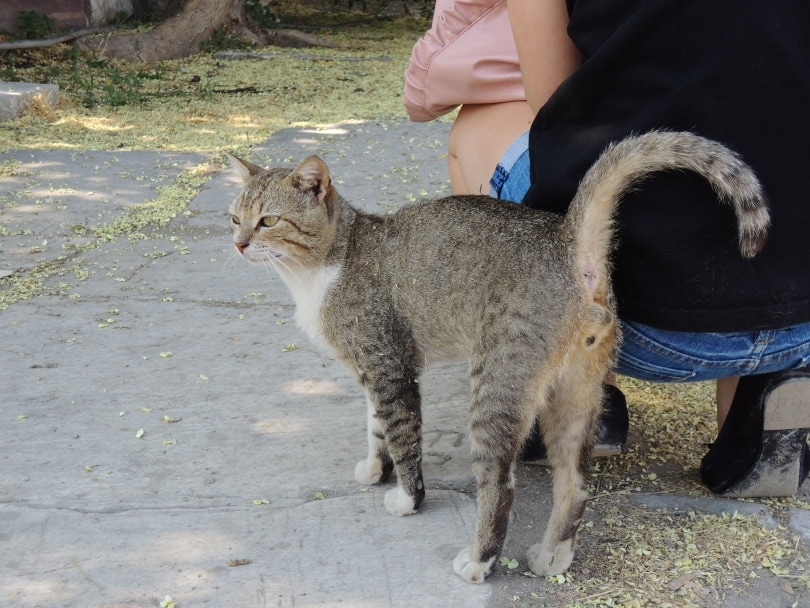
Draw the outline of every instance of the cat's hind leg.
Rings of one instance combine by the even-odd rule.
[[[370,485],[385,482],[389,479],[394,468],[393,462],[387,450],[384,431],[376,413],[376,407],[371,397],[367,395],[367,424],[368,454],[366,459],[359,461],[355,467],[354,475],[357,482],[364,485]]]
[[[530,570],[539,575],[555,575],[565,572],[573,560],[577,533],[583,518],[588,496],[586,478],[590,455],[594,443],[603,394],[602,382],[604,370],[583,369],[589,367],[575,364],[568,366],[556,383],[550,406],[542,410],[540,418],[553,476],[553,502],[552,511],[542,542],[529,548],[527,555]]]

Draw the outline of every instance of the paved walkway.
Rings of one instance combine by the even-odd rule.
[[[399,519],[388,516],[381,504],[385,488],[362,488],[353,482],[354,463],[365,455],[365,405],[360,390],[340,364],[315,351],[293,324],[291,301],[278,277],[232,258],[226,211],[239,183],[228,171],[216,175],[193,200],[190,211],[159,227],[102,242],[91,227],[108,226],[157,197],[185,171],[206,161],[199,155],[149,152],[18,151],[4,159],[21,163],[14,174],[0,177],[0,269],[4,282],[45,276],[43,294],[14,304],[0,314],[0,429],[0,607],[156,607],[170,595],[178,607],[339,606],[357,608],[459,608],[554,605],[546,580],[512,576],[502,567],[482,586],[467,585],[452,573],[451,559],[472,535],[475,514],[465,416],[467,388],[463,365],[439,365],[425,378],[425,478],[430,492],[420,515]],[[325,157],[343,194],[360,207],[385,213],[407,200],[447,193],[444,153],[448,125],[362,123],[317,132],[300,129],[281,131],[254,151],[255,163],[290,164],[313,152]],[[543,470],[519,467],[519,504],[505,554],[517,557],[538,538],[548,511],[548,476]],[[720,606],[789,606],[798,599],[782,590],[776,577],[764,577],[742,593],[728,592]],[[661,496],[637,496],[646,509],[733,510],[744,503]],[[752,504],[754,516],[771,517],[766,507]]]

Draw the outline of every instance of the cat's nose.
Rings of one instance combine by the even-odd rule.
[[[236,242],[235,245],[239,252],[243,253],[246,248],[248,247],[249,243],[247,242]]]

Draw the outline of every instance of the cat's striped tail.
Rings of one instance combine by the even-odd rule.
[[[738,223],[739,251],[744,258],[753,258],[766,243],[770,219],[767,202],[761,184],[751,169],[736,153],[717,142],[686,132],[651,131],[644,134],[630,137],[609,145],[585,175],[563,221],[574,236],[579,259],[588,289],[593,293],[606,277],[613,238],[613,223],[621,196],[654,172],[669,170],[691,170],[704,177],[713,188],[721,202],[728,204],[734,209]]]

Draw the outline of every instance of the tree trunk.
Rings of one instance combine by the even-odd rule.
[[[210,39],[218,27],[236,25],[244,28],[244,0],[188,0],[178,14],[161,22],[149,31],[124,33],[83,40],[80,45],[104,57],[151,62],[180,58],[199,53],[202,44]]]

